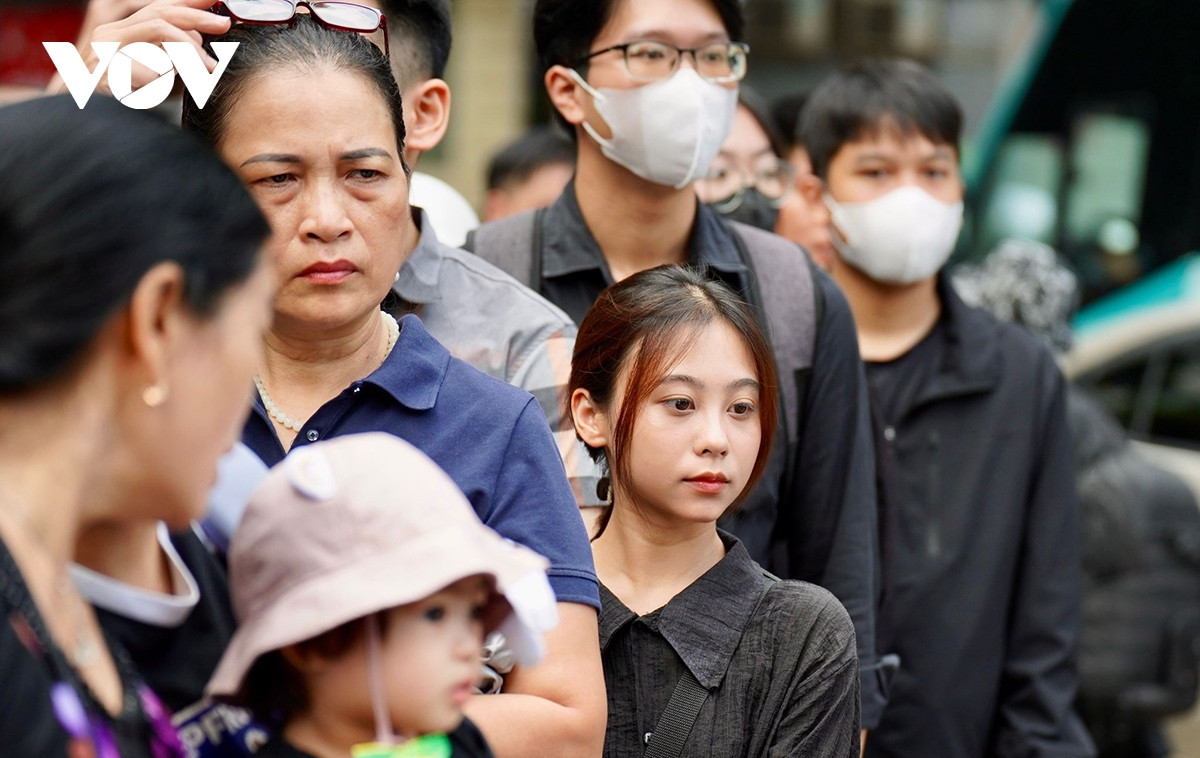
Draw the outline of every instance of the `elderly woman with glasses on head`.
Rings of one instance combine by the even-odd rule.
[[[381,307],[413,242],[408,201],[408,169],[402,157],[405,136],[399,92],[383,52],[360,34],[334,4],[313,3],[288,19],[254,16],[261,4],[224,0],[223,10],[240,22],[218,40],[241,43],[204,108],[185,108],[184,127],[212,145],[249,188],[274,230],[266,249],[277,269],[279,289],[264,359],[256,376],[257,396],[242,438],[268,465],[282,460],[290,450],[318,440],[355,432],[384,431],[402,437],[426,453],[456,481],[483,521],[504,536],[551,558],[550,584],[557,596],[559,624],[547,637],[548,654],[540,666],[510,671],[500,695],[475,697],[465,708],[500,756],[598,755],[604,734],[605,701],[597,634],[598,589],[585,532],[546,420],[533,397],[454,360],[413,315],[395,319]]]

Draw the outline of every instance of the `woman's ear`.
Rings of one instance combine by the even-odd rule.
[[[405,156],[411,166],[420,155],[433,149],[441,142],[448,128],[451,102],[450,88],[443,79],[433,78],[421,82],[409,88],[403,95],[403,108],[405,116]]]
[[[605,410],[593,400],[588,390],[580,388],[571,393],[571,414],[577,434],[582,441],[587,445],[594,448],[604,448],[608,446],[611,434],[608,416]]]
[[[577,126],[585,120],[586,112],[583,103],[587,94],[576,78],[579,74],[572,75],[572,70],[562,65],[556,65],[549,68],[544,75],[544,82],[547,93],[552,104],[561,116],[571,125]]]
[[[137,389],[148,406],[156,406],[165,401],[170,390],[169,376],[173,346],[184,326],[185,311],[184,296],[184,271],[176,262],[164,262],[156,265],[146,272],[136,286],[128,308],[128,359],[135,368],[129,375],[136,378],[140,385]]]

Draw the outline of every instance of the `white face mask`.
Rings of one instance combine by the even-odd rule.
[[[570,70],[578,84],[592,96],[595,108],[608,126],[613,137],[604,139],[585,121],[582,127],[600,146],[606,157],[646,180],[680,189],[705,175],[731,129],[737,103],[737,91],[706,81],[690,68],[682,67],[668,78],[630,89],[592,88],[576,71]]]
[[[909,284],[931,277],[945,264],[952,252],[963,223],[963,202],[948,204],[938,200],[919,187],[909,185],[899,188],[871,202],[838,204],[827,192],[825,198],[834,226],[833,242],[841,257],[876,281],[898,284]]]

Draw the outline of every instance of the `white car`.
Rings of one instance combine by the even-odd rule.
[[[1100,323],[1084,331],[1062,363],[1066,377],[1083,387],[1115,415],[1147,458],[1184,479],[1200,499],[1200,298],[1188,298]]]

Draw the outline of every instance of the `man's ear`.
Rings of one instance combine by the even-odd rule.
[[[822,196],[824,188],[823,182],[813,174],[806,174],[797,178],[796,183],[799,193],[806,203],[812,206],[818,206],[824,202]]]
[[[403,102],[406,130],[405,153],[410,165],[415,162],[418,156],[436,147],[443,138],[447,130],[450,115],[451,95],[449,85],[443,79],[431,78],[411,87],[404,93]]]
[[[162,262],[149,269],[137,284],[128,307],[128,358],[135,369],[131,374],[142,386],[136,389],[145,396],[152,387],[158,402],[147,399],[147,404],[156,405],[164,400],[170,388],[168,383],[172,346],[183,326],[184,302],[184,274],[182,268],[175,262]]]
[[[504,189],[496,188],[487,190],[484,201],[483,216],[484,222],[498,219],[507,215],[507,193]]]
[[[552,104],[562,117],[571,125],[577,126],[583,122],[586,116],[586,112],[583,105],[587,96],[587,92],[583,90],[571,69],[561,65],[554,65],[547,70],[544,77],[544,82],[548,96]]]
[[[578,388],[571,395],[571,415],[578,436],[587,445],[594,448],[604,448],[608,446],[611,433],[608,416],[605,410],[596,403],[586,389]]]

